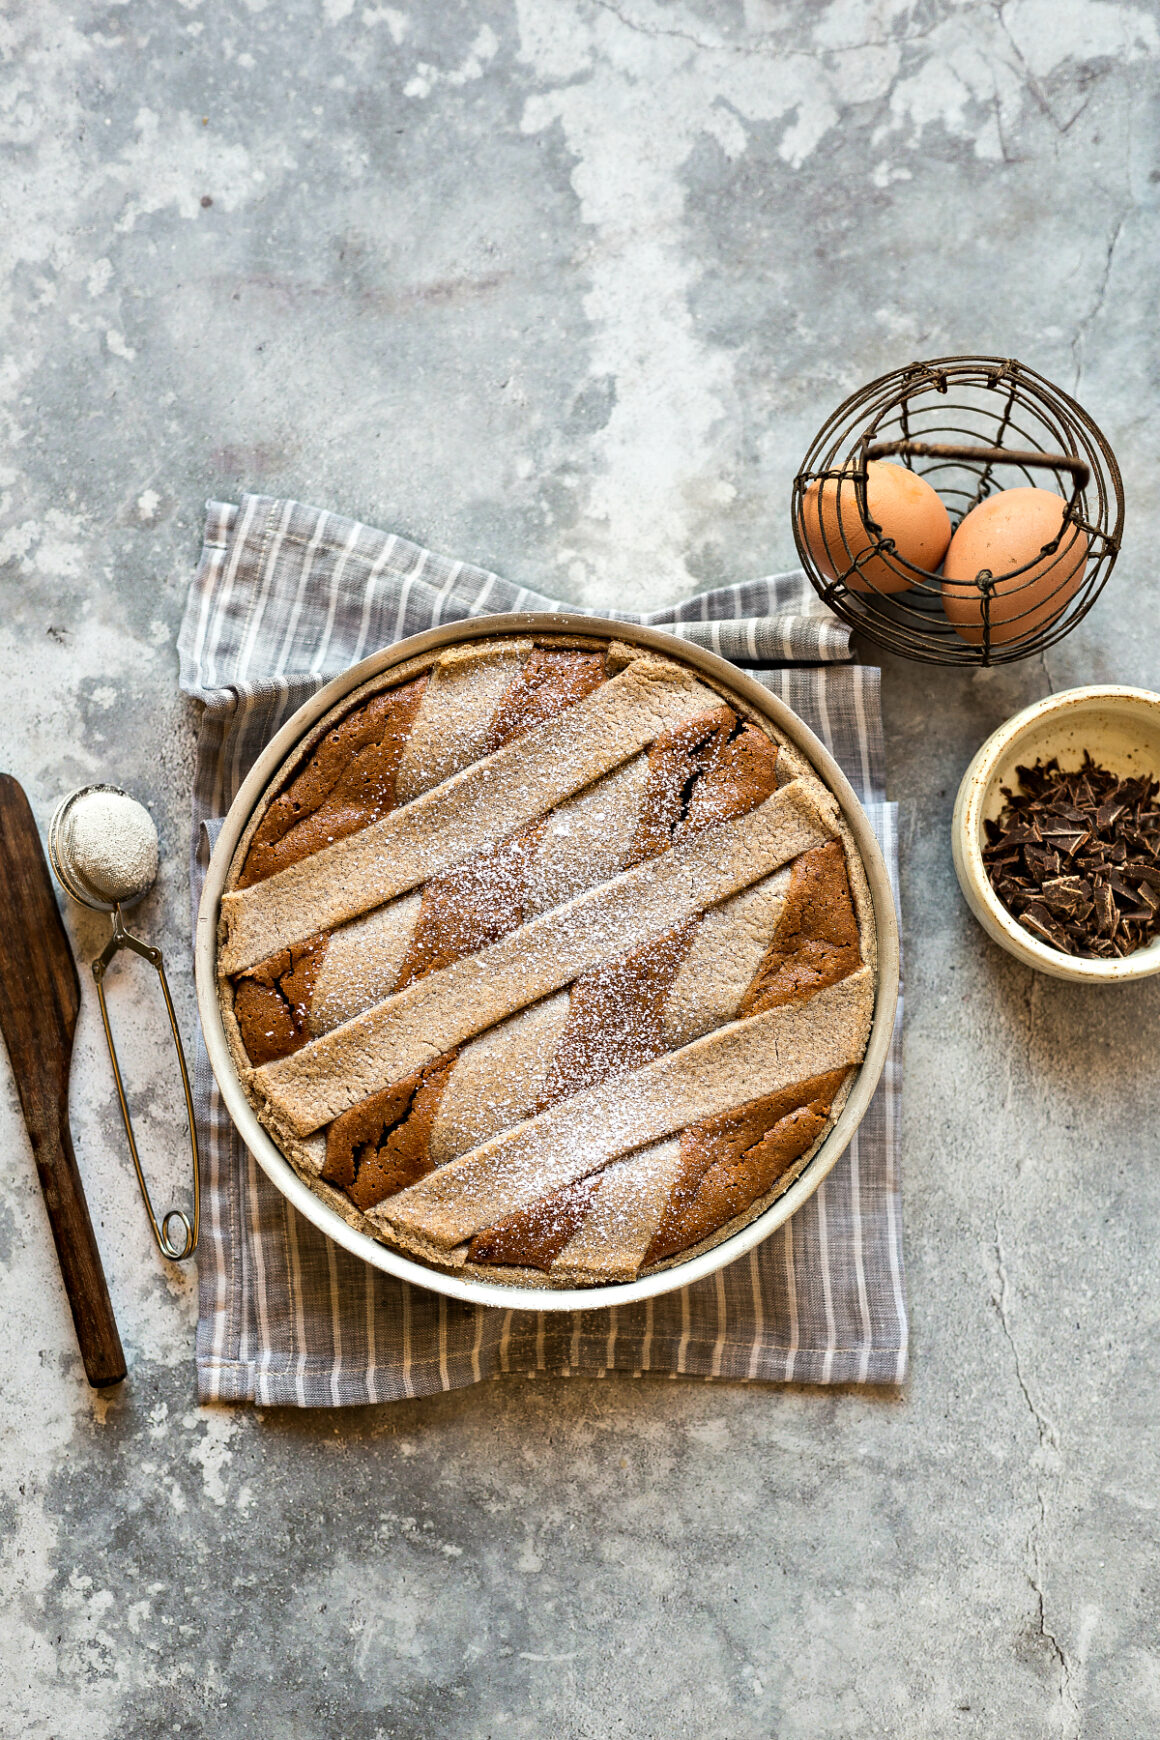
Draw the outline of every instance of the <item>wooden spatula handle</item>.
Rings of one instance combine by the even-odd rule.
[[[94,1387],[105,1387],[122,1381],[127,1374],[124,1354],[67,1125],[57,1130],[30,1131],[37,1169],[88,1382]]]
[[[0,772],[0,892],[5,906],[0,931],[0,1024],[29,1134],[89,1384],[99,1388],[123,1380],[126,1371],[122,1348],[71,1141],[68,1124],[68,1081],[79,1000],[77,970],[53,893],[49,871],[28,799],[13,776]]]

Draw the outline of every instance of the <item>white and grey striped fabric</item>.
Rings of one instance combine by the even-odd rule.
[[[364,1404],[464,1386],[501,1373],[607,1371],[809,1383],[900,1383],[906,1371],[907,1323],[903,1285],[898,1160],[900,1074],[897,1031],[883,1081],[850,1148],[807,1204],[758,1249],[703,1283],[638,1305],[573,1313],[518,1312],[466,1305],[397,1281],[348,1255],[297,1215],[248,1154],[227,1116],[199,1039],[195,1087],[204,1202],[197,1360],[199,1399],[304,1406]],[[383,532],[294,501],[246,495],[239,506],[209,503],[204,547],[179,636],[182,688],[204,705],[195,774],[192,882],[194,913],[215,834],[249,766],[291,713],[335,674],[384,645],[441,623],[498,612],[564,608],[557,602]],[[848,664],[848,632],[826,612],[800,572],[714,590],[642,617],[606,610],[599,614],[656,625],[745,665],[804,718],[837,757],[868,810],[893,871],[896,863],[895,807],[886,803],[877,669]]]

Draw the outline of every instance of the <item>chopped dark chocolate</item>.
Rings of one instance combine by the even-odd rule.
[[[1160,809],[1155,808],[1160,782],[1146,775],[1126,780],[1095,764],[1087,752],[1079,771],[1063,772],[1056,760],[1015,768],[1020,789],[1001,788],[1007,803],[998,820],[985,822],[984,863],[997,897],[1029,932],[1063,953],[1094,958],[1116,958],[1130,954],[1160,936]]]

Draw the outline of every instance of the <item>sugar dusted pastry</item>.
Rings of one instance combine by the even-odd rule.
[[[424,1261],[484,1278],[572,1288],[624,1281],[712,1246],[762,1211],[804,1167],[843,1105],[870,1031],[876,958],[870,903],[861,865],[833,797],[768,725],[674,659],[620,645],[511,636],[454,648],[386,674],[323,719],[274,781],[237,850],[222,908],[218,982],[233,1056],[260,1117],[301,1175],[354,1225]]]

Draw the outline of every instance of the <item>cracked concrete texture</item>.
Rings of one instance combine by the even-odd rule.
[[[10,1076],[1,1068],[0,1311],[8,1352],[2,1394],[3,1729],[39,1740],[167,1735],[698,1737],[1138,1736],[1160,1730],[1156,1392],[1160,983],[1088,993],[1030,975],[987,943],[959,901],[949,860],[948,817],[960,771],[989,729],[1049,688],[1114,678],[1160,688],[1155,538],[1158,19],[1154,7],[1098,1],[512,0],[496,5],[365,0],[24,0],[0,17],[0,541],[5,758],[44,821],[63,790],[112,778],[145,798],[159,821],[166,863],[139,924],[166,947],[184,1030],[192,1030],[185,859],[193,722],[176,697],[173,642],[205,497],[252,488],[324,502],[582,602],[641,604],[789,564],[788,483],[814,429],[849,389],[910,358],[971,349],[1017,356],[1079,394],[1109,435],[1125,473],[1125,550],[1104,601],[1048,658],[974,677],[884,661],[892,794],[901,801],[908,1018],[904,1174],[914,1373],[904,1397],[626,1381],[518,1382],[336,1419],[197,1410],[192,1394],[193,1282],[155,1262],[129,1174],[89,984],[74,1063],[73,1127],[132,1367],[124,1393],[94,1398],[83,1384]],[[159,1013],[126,970],[111,987],[149,1164],[167,1201],[185,1189],[181,1125]],[[69,912],[81,960],[97,952],[104,926]]]

